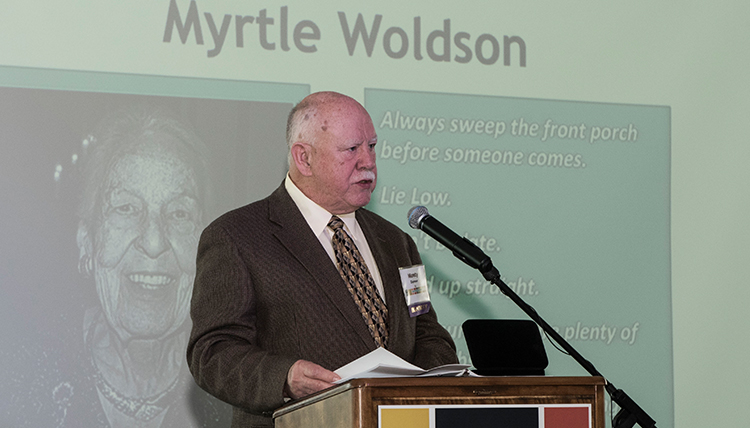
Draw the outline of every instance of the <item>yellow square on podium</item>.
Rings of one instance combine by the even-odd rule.
[[[380,410],[380,428],[429,428],[429,409],[426,408],[400,409],[389,408]]]

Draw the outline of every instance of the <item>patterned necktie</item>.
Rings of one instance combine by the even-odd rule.
[[[362,316],[373,338],[378,346],[386,347],[388,339],[387,308],[378,291],[371,275],[364,260],[352,239],[344,229],[344,222],[338,217],[333,215],[328,225],[333,231],[332,244],[337,262],[338,270],[359,309]]]

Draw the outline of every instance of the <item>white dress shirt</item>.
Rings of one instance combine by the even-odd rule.
[[[310,199],[295,185],[287,174],[285,181],[285,188],[301,212],[312,231],[318,239],[332,261],[336,265],[335,253],[331,241],[333,234],[332,230],[327,226],[333,215]],[[381,297],[385,303],[385,295],[382,282],[377,265],[364,235],[356,219],[354,211],[352,213],[337,215],[344,222],[346,232],[350,235],[365,261]]]

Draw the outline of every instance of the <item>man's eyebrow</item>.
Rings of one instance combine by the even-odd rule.
[[[378,137],[376,136],[368,140],[362,140],[354,139],[346,141],[342,144],[349,147],[353,145],[359,145],[364,144],[377,143]]]

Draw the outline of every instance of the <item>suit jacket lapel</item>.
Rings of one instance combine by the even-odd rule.
[[[368,349],[375,349],[375,344],[366,326],[362,321],[362,317],[338,271],[316,237],[312,232],[298,208],[286,191],[283,184],[269,197],[269,221],[281,226],[273,233],[279,240],[309,273],[312,280],[310,285],[319,287],[323,293],[339,311],[350,326],[362,340]]]

